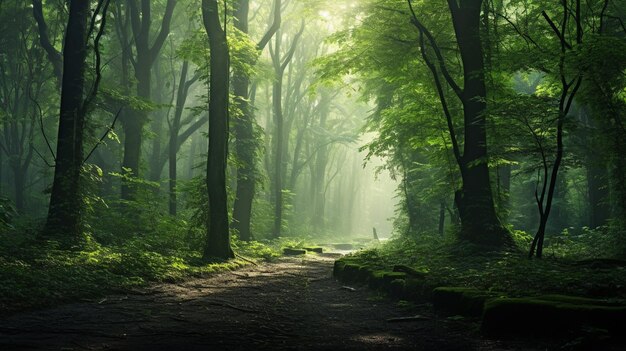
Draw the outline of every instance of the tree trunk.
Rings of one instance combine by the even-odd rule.
[[[236,140],[235,146],[238,160],[236,194],[233,207],[233,217],[232,226],[238,233],[241,240],[248,241],[252,239],[250,228],[252,205],[255,192],[256,174],[256,157],[257,142],[254,136],[254,126],[253,113],[249,101],[249,92],[250,80],[247,73],[236,70],[233,76],[233,91],[236,98],[236,103],[241,112],[241,117],[234,122],[234,133]],[[244,33],[248,33],[249,0],[240,0],[237,6],[235,27]]]
[[[211,55],[210,60],[209,134],[209,142],[207,162],[207,183],[209,203],[209,221],[204,256],[205,260],[216,259],[227,259],[235,257],[230,245],[226,181],[226,177],[229,113],[228,114],[229,96],[229,50],[225,30],[221,27],[217,0],[202,0],[203,21],[208,37]]]
[[[445,216],[446,209],[446,205],[445,201],[442,200],[440,203],[439,216],[438,228],[438,232],[440,236],[444,236]]]
[[[323,231],[325,223],[325,195],[326,171],[328,163],[328,142],[327,138],[318,138],[316,156],[315,173],[312,180],[314,184],[315,192],[315,196],[313,200],[314,207],[313,210],[313,219],[312,224]],[[320,115],[319,126],[320,130],[324,131],[326,127],[326,123],[330,112],[330,96],[327,91],[322,91],[319,106],[319,111]]]
[[[80,190],[80,174],[83,161],[83,133],[85,117],[83,107],[83,102],[87,49],[87,23],[90,13],[90,1],[71,1],[68,22],[65,36],[63,56],[63,73],[61,95],[60,117],[58,131],[56,159],[56,164],[48,214],[42,238],[59,240],[68,246],[79,241],[81,233],[81,218],[82,202]]]
[[[151,95],[151,75],[152,67],[169,33],[172,16],[176,5],[176,0],[168,0],[165,8],[161,27],[151,46],[150,37],[152,20],[151,13],[151,0],[141,0],[139,5],[136,0],[128,0],[136,53],[135,75],[137,82],[137,95],[146,101],[150,101]],[[124,148],[123,170],[130,173],[132,178],[139,178],[143,127],[148,119],[147,111],[136,110],[129,114],[122,120],[125,137]],[[133,200],[137,189],[131,181],[123,181],[122,188],[122,200]]]
[[[284,130],[284,120],[282,112],[282,82],[283,76],[281,71],[273,84],[273,94],[272,98],[273,102],[273,119],[275,130],[274,153],[275,151],[274,164],[274,223],[273,236],[276,238],[280,237],[282,228],[283,203],[282,188],[282,173]]]
[[[454,0],[448,0],[463,66],[464,87],[462,95],[462,102],[464,113],[464,150],[462,158],[461,171],[463,186],[456,196],[456,200],[462,222],[461,237],[471,242],[489,245],[501,245],[509,241],[508,232],[502,225],[496,214],[489,174],[487,151],[486,118],[487,98],[483,52],[479,30],[482,0],[470,0],[464,1],[459,4]]]

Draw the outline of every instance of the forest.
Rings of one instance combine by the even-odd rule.
[[[621,350],[626,344],[626,0],[0,0],[0,349],[7,350],[265,349],[582,350]]]

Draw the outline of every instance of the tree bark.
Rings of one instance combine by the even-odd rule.
[[[204,260],[234,258],[230,243],[227,196],[226,185],[226,176],[229,117],[229,51],[225,29],[221,26],[217,0],[202,0],[203,21],[208,37],[211,55],[210,60],[209,134],[209,142],[207,162],[207,183],[209,203],[209,219],[206,243],[204,251]]]
[[[236,140],[235,147],[238,160],[236,194],[233,207],[233,215],[232,226],[237,232],[241,240],[248,241],[252,239],[250,228],[251,214],[256,182],[256,156],[257,142],[254,137],[254,124],[253,115],[249,101],[249,93],[250,79],[245,72],[235,70],[233,77],[233,90],[237,106],[241,112],[241,117],[234,122],[234,133]],[[235,27],[244,33],[248,33],[249,0],[240,0],[237,5]]]

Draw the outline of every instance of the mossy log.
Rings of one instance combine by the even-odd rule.
[[[345,266],[345,261],[341,260],[336,260],[334,263],[333,272],[333,276],[337,279],[342,279],[343,273]]]
[[[417,278],[425,278],[427,275],[427,273],[419,271],[416,270],[410,267],[403,265],[396,265],[392,268],[394,272],[401,272],[405,273],[409,276]]]
[[[303,249],[285,248],[283,250],[283,254],[286,255],[293,256],[298,255],[302,255],[306,254],[307,251]]]

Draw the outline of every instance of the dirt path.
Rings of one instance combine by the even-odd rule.
[[[159,285],[135,294],[111,296],[100,302],[71,304],[52,309],[13,316],[0,321],[0,350],[243,350],[349,349],[360,350],[399,349],[442,350],[503,350],[519,348],[497,342],[480,339],[468,324],[434,317],[428,306],[402,307],[393,301],[378,298],[365,288],[345,289],[331,277],[332,258],[285,258],[276,263],[263,264],[203,279],[195,279],[178,285],[170,284]],[[389,318],[416,315],[425,316],[423,320],[397,323],[387,322]]]

